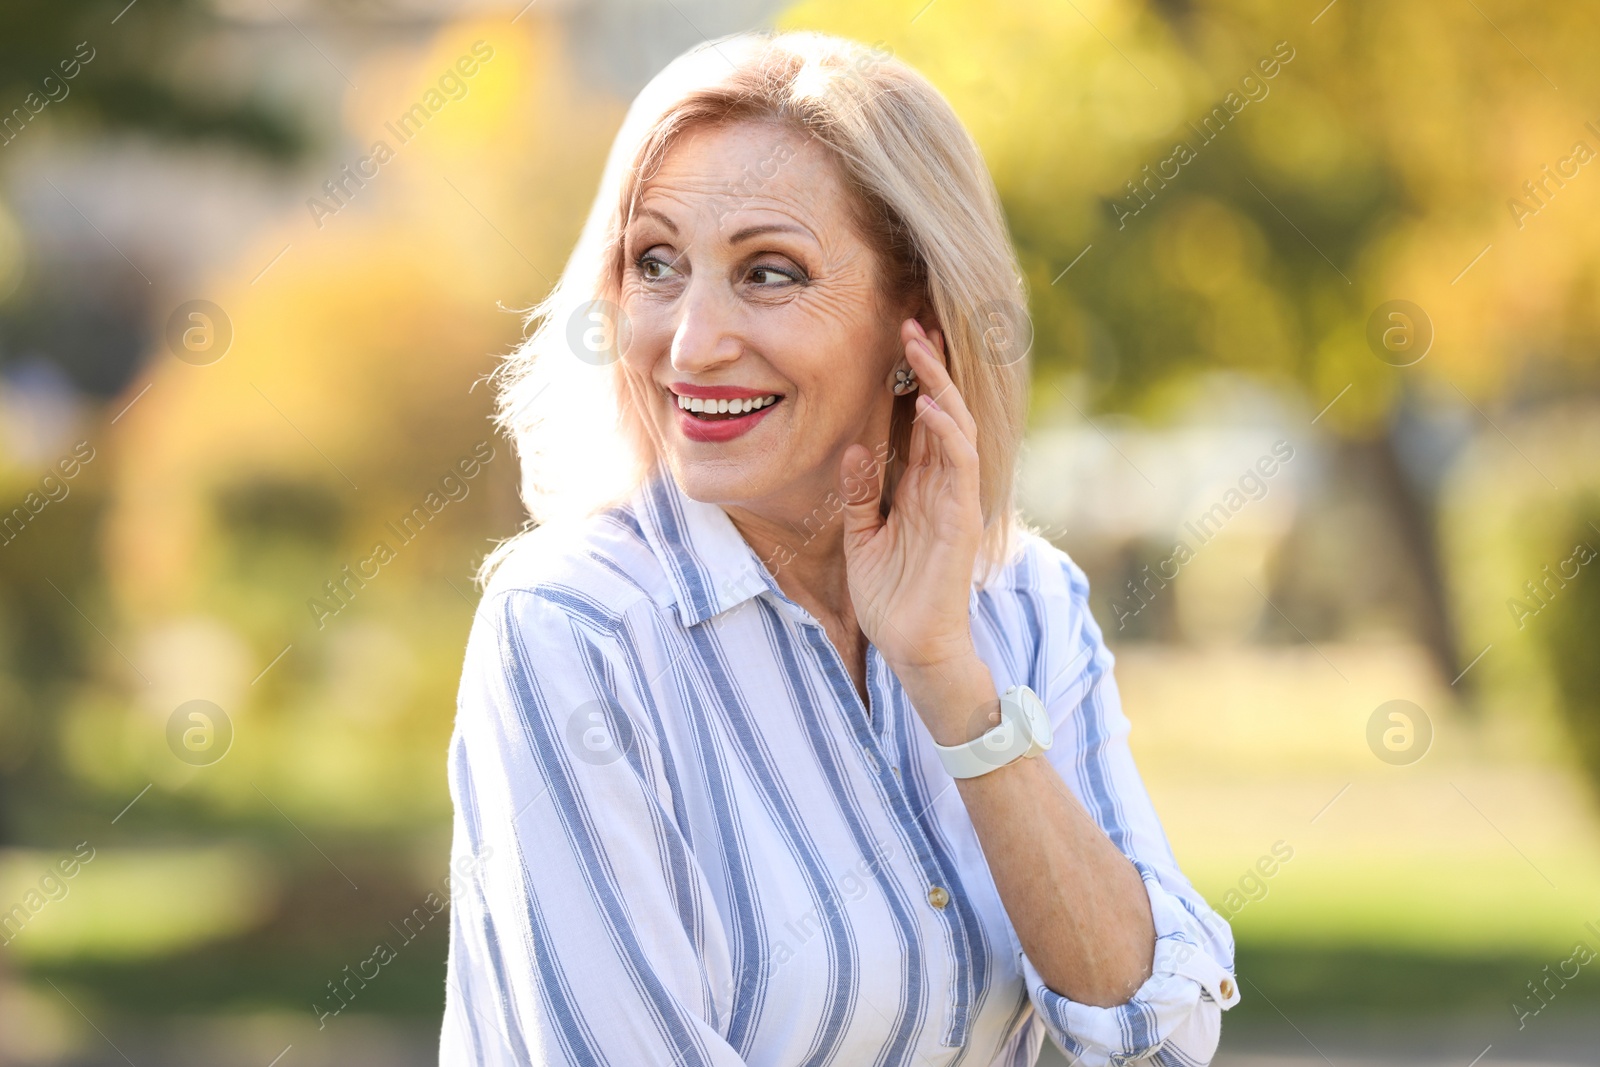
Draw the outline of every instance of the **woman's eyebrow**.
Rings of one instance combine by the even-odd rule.
[[[674,236],[678,236],[678,228],[670,218],[660,211],[647,207],[640,206],[637,210],[637,214],[650,217],[662,223]]]
[[[736,244],[760,235],[772,232],[790,232],[809,237],[813,236],[807,228],[794,224],[769,224],[758,224],[742,228],[729,236],[728,240],[729,244]]]
[[[732,233],[727,239],[729,244],[736,244],[768,233],[787,232],[814,239],[814,234],[806,227],[792,223],[761,223],[744,227]],[[647,216],[659,222],[675,237],[679,235],[678,227],[667,215],[653,208],[641,206],[637,210],[638,216]]]

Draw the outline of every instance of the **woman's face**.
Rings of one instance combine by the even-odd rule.
[[[888,437],[893,398],[889,385],[900,358],[901,310],[881,305],[877,259],[849,221],[847,192],[824,145],[777,123],[746,121],[724,126],[695,128],[681,136],[644,188],[626,238],[621,304],[633,331],[623,362],[640,395],[645,418],[680,486],[693,499],[748,508],[780,518],[808,513],[837,487],[842,453],[854,441],[876,450]],[[718,400],[748,411],[711,413]]]

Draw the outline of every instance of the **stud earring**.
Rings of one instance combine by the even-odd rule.
[[[899,396],[907,395],[919,389],[915,372],[908,366],[903,366],[895,369],[895,379],[892,389],[894,395]]]

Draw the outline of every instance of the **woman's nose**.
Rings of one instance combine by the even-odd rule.
[[[698,373],[738,359],[744,347],[737,328],[738,312],[731,295],[721,291],[714,285],[693,278],[678,306],[678,317],[671,347],[671,361],[675,370],[688,374]]]

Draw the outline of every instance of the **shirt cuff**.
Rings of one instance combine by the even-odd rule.
[[[1154,870],[1135,860],[1149,896],[1157,936],[1151,975],[1126,1003],[1109,1008],[1080,1004],[1051,990],[1018,944],[1017,950],[1029,995],[1051,1035],[1078,1067],[1102,1067],[1130,1063],[1168,1052],[1159,1062],[1206,1064],[1210,1061],[1220,1036],[1220,1012],[1239,1002],[1239,991],[1232,972],[1203,948],[1205,929],[1160,883]]]

